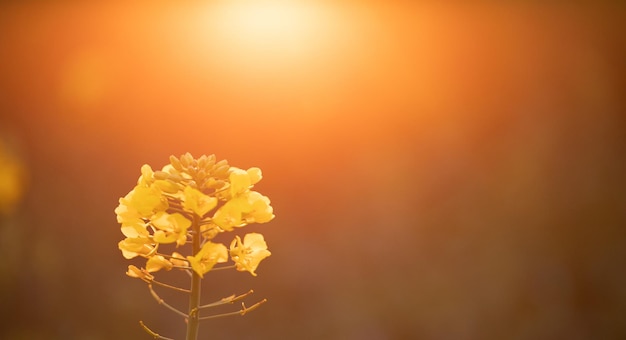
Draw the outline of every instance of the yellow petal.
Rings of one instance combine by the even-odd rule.
[[[217,210],[212,219],[212,222],[224,230],[229,231],[233,229],[233,227],[240,226],[243,224],[242,218],[242,214],[241,207],[237,200],[230,200],[224,204],[221,208]]]
[[[122,252],[123,256],[127,259],[130,259],[140,255],[143,256],[151,256],[157,249],[151,244],[152,242],[150,239],[142,237],[138,237],[136,238],[127,238],[123,240],[118,243],[118,247]]]
[[[241,193],[245,192],[252,185],[250,177],[248,173],[244,170],[235,167],[231,167],[229,176],[231,197],[234,197]]]
[[[173,264],[168,260],[164,257],[160,255],[156,256],[153,256],[149,258],[146,264],[146,270],[149,272],[155,272],[161,269],[170,270],[173,266]]]
[[[252,220],[257,223],[264,223],[268,222],[274,218],[273,209],[270,204],[270,199],[262,195],[257,192],[250,192],[249,198],[252,208],[249,214]]]
[[[177,213],[169,214],[165,212],[157,212],[151,220],[151,223],[155,228],[166,231],[180,233],[185,233],[190,226],[192,222],[182,215],[183,214]]]
[[[128,206],[121,202],[124,199],[120,199],[120,203],[118,206],[114,211],[116,214],[118,223],[123,223],[125,220],[139,218],[141,217],[138,212],[133,209],[131,210]]]
[[[267,249],[267,245],[262,235],[257,233],[252,233],[245,235],[243,243],[237,235],[230,246],[230,254],[233,261],[235,262],[237,270],[250,272],[254,276],[258,275],[255,272],[260,262],[272,254]]]
[[[186,230],[190,227],[192,222],[182,215],[183,214],[177,213],[175,213],[170,215],[170,219],[175,227],[175,230],[178,230],[186,232]]]
[[[150,234],[146,228],[146,224],[139,218],[134,219],[130,219],[122,222],[121,230],[124,236],[133,238],[134,237],[146,237]]]
[[[168,194],[173,194],[177,193],[180,189],[178,185],[172,181],[160,179],[155,181],[154,180],[153,186],[154,186],[163,192],[170,193]]]
[[[193,212],[198,216],[202,217],[215,208],[218,202],[217,198],[206,195],[198,190],[194,188],[188,186],[184,188],[184,193],[183,208],[187,211]]]
[[[182,254],[175,252],[172,253],[172,258],[170,258],[170,262],[174,265],[179,266],[188,266],[188,262]]]
[[[139,278],[141,273],[141,271],[137,267],[133,265],[130,265],[128,266],[127,275],[132,277]]]
[[[249,248],[254,251],[263,249],[267,249],[267,245],[262,234],[256,233],[249,233],[244,236],[244,239],[243,244],[248,248]]]
[[[147,282],[149,282],[153,280],[154,276],[150,274],[145,270],[144,269],[140,269],[133,265],[129,265],[126,274],[131,277],[135,278],[139,278]]]
[[[154,242],[158,243],[163,244],[173,243],[177,241],[178,237],[178,235],[174,233],[166,233],[166,232],[162,230],[158,230],[154,233],[153,238]]]
[[[161,195],[161,191],[155,187],[147,187],[139,185],[132,190],[125,197],[120,200],[120,204],[128,206],[128,210],[134,211],[142,217],[149,218],[155,211],[165,210],[167,207],[167,200]]]
[[[216,263],[222,263],[228,261],[228,251],[226,247],[222,244],[218,243],[206,242],[203,246],[201,250],[194,256],[188,256],[187,258],[193,270],[201,276],[203,277],[204,273],[210,271]]]
[[[251,185],[253,185],[259,182],[262,178],[262,173],[260,168],[256,167],[254,167],[247,169],[247,171],[246,171],[250,179]]]

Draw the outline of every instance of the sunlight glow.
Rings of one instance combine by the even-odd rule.
[[[224,1],[215,7],[214,15],[209,19],[210,30],[214,34],[213,38],[235,59],[254,57],[257,61],[274,64],[301,62],[304,57],[314,49],[319,48],[320,42],[328,38],[329,19],[324,16],[323,6],[319,4],[315,5],[304,1],[299,2],[289,1],[244,1]]]
[[[306,34],[311,25],[311,13],[306,10],[303,6],[292,3],[276,2],[243,2],[233,2],[223,8],[220,16],[222,19],[220,24],[221,28],[248,40],[267,39],[292,39],[303,33]]]

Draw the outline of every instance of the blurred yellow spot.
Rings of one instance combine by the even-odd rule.
[[[23,165],[18,158],[11,153],[7,145],[0,139],[0,215],[5,214],[10,214],[14,209],[21,198],[24,190],[24,180],[25,170]]]

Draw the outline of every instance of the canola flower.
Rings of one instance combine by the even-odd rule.
[[[242,303],[242,308],[234,312],[203,316],[199,314],[207,308],[235,302],[247,297],[252,291],[239,295],[233,295],[206,305],[200,305],[201,280],[212,270],[233,269],[255,275],[261,261],[271,255],[262,233],[248,233],[242,238],[236,234],[228,246],[214,240],[226,233],[233,232],[251,223],[265,223],[271,221],[274,217],[269,198],[252,189],[262,178],[262,171],[255,167],[245,170],[230,166],[226,160],[217,161],[214,155],[204,155],[197,159],[187,152],[179,158],[170,155],[170,163],[155,172],[149,165],[143,165],[137,184],[127,195],[120,199],[115,212],[125,238],[118,243],[118,247],[125,259],[143,258],[146,262],[144,266],[129,265],[126,274],[133,278],[137,278],[147,283],[150,293],[159,303],[182,317],[187,325],[187,340],[197,340],[199,321],[229,315],[244,315],[266,301],[262,300],[249,307]],[[189,306],[185,313],[162,300],[153,288],[153,284],[189,294]],[[155,272],[177,270],[185,271],[191,275],[190,289],[177,287],[155,280]],[[141,326],[155,339],[171,339],[155,333],[140,321]]]

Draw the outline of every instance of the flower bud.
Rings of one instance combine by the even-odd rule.
[[[192,155],[188,152],[181,156],[180,161],[182,165],[183,168],[188,168],[191,166],[193,159]]]
[[[183,171],[183,168],[180,160],[173,155],[171,155],[170,158],[170,162],[174,169],[175,169],[178,171]]]
[[[168,178],[169,178],[170,175],[166,172],[162,171],[155,171],[153,175],[155,179],[160,180],[164,180]]]

